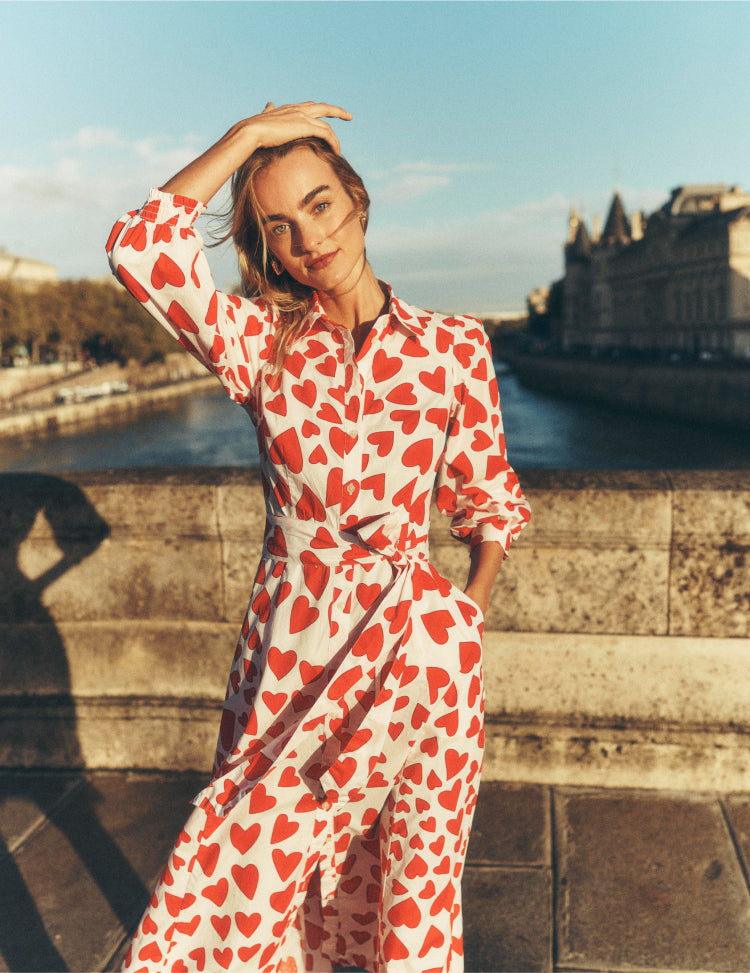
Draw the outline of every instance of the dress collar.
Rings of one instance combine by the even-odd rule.
[[[418,337],[424,336],[427,317],[422,311],[423,316],[419,317],[420,311],[401,301],[393,295],[391,286],[382,281],[378,281],[389,297],[388,323],[393,327],[399,325]],[[317,293],[314,293],[312,306],[307,320],[308,326],[312,326],[314,322],[321,318],[328,320],[320,302]]]

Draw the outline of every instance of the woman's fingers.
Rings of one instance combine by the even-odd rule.
[[[263,145],[278,145],[300,138],[311,136],[319,137],[329,143],[336,153],[340,154],[340,143],[332,128],[324,119],[329,118],[337,118],[348,121],[353,117],[347,110],[335,105],[310,101],[296,104],[283,105],[277,108],[272,102],[268,102],[260,116],[263,120],[264,134]]]

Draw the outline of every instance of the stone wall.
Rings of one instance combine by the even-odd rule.
[[[723,424],[735,428],[750,429],[750,367],[735,365],[677,363],[673,365],[635,362],[610,362],[599,360],[521,355],[513,357],[514,368],[523,384],[546,393],[580,400],[585,399],[620,408],[705,423]]]
[[[520,474],[534,517],[503,566],[486,621],[484,661],[487,697],[487,750],[484,778],[537,782],[746,791],[750,761],[750,473],[631,473],[530,471]],[[0,474],[0,766],[209,768],[227,673],[261,551],[264,517],[258,473],[246,470],[187,469],[84,472],[60,476]],[[459,586],[465,581],[466,552],[449,534],[447,521],[434,511],[431,548],[435,565]]]

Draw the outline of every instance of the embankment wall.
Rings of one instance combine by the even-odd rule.
[[[742,428],[750,428],[750,367],[726,366],[710,363],[695,364],[681,363],[667,364],[624,362],[610,362],[586,359],[561,359],[545,356],[513,355],[513,364],[523,384],[546,393],[577,399],[587,399],[615,407],[706,423],[724,424]]]
[[[485,778],[571,784],[731,790],[748,790],[750,769],[750,472],[632,473],[528,471],[520,474],[534,517],[502,568],[487,617],[484,645],[487,727]],[[224,469],[148,470],[47,475],[0,474],[0,766],[209,769],[227,673],[260,555],[264,524],[263,498],[257,471]],[[432,559],[442,572],[460,586],[466,577],[466,550],[449,536],[447,520],[433,511]]]

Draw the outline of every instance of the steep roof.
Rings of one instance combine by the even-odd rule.
[[[606,243],[625,243],[630,242],[630,227],[619,192],[615,192],[601,237],[601,242]]]
[[[591,240],[588,231],[584,222],[580,221],[577,226],[575,238],[572,243],[566,245],[566,258],[569,260],[589,260],[591,255]]]

